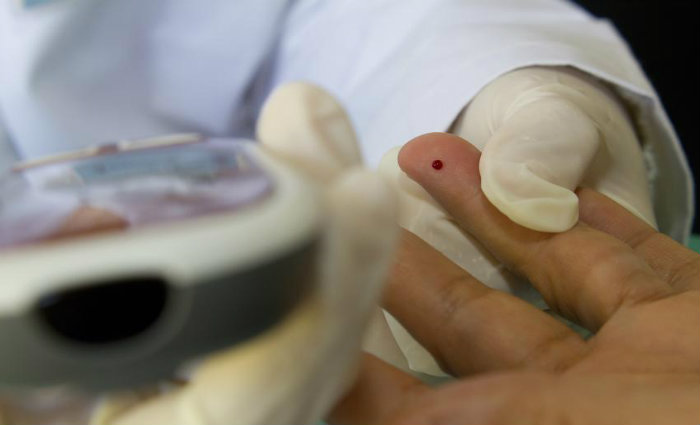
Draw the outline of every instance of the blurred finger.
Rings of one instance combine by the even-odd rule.
[[[465,230],[475,236],[497,257],[512,269],[528,278],[549,304],[563,315],[593,330],[599,328],[621,305],[638,303],[668,295],[672,291],[633,250],[619,240],[580,223],[567,232],[555,234],[537,232],[517,225],[502,214],[481,193],[478,166],[480,154],[477,149],[456,136],[435,133],[418,137],[404,146],[399,156],[399,164],[406,173],[424,187],[457,221]],[[441,161],[442,167],[436,169],[431,165],[436,161]]]
[[[327,238],[321,263],[321,280],[326,299],[336,309],[332,314],[344,317],[348,323],[352,323],[350,318],[358,315],[367,318],[370,310],[374,307],[386,279],[398,240],[399,230],[396,221],[397,208],[395,195],[390,187],[375,173],[365,170],[358,169],[349,172],[337,180],[328,193],[330,216],[328,223]]]

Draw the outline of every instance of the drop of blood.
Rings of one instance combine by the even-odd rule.
[[[443,162],[440,160],[434,160],[432,163],[432,168],[434,168],[436,170],[440,170],[443,166]]]

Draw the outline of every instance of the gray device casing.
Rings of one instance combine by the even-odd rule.
[[[83,237],[8,252],[0,251],[0,389],[21,390],[65,385],[81,389],[102,391],[134,387],[170,378],[184,366],[214,351],[234,346],[266,331],[284,319],[308,294],[314,284],[322,219],[316,188],[283,163],[265,154],[254,144],[244,142],[243,149],[271,179],[274,189],[271,195],[243,208],[199,218],[110,234]]]
[[[301,301],[309,289],[314,271],[317,243],[311,242],[287,254],[246,270],[240,270],[184,288],[178,288],[166,285],[165,305],[152,326],[135,336],[118,341],[101,343],[96,342],[88,343],[65,338],[46,321],[39,302],[25,314],[0,320],[0,379],[2,386],[19,387],[35,387],[67,384],[90,390],[116,389],[151,383],[170,376],[188,359],[194,359],[210,352],[237,344],[261,333],[278,323]],[[109,283],[95,282],[96,285],[121,283],[116,280]],[[122,314],[130,314],[127,306]],[[115,309],[105,306],[110,311]]]

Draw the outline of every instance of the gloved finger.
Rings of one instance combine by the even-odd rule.
[[[376,308],[390,268],[398,238],[398,227],[396,223],[397,206],[394,191],[376,173],[361,169],[354,169],[339,178],[328,193],[331,213],[330,227],[327,233],[327,241],[324,245],[325,256],[321,263],[320,292],[325,308],[322,326],[316,338],[326,341],[325,347],[314,345],[314,350],[320,350],[319,360],[305,372],[311,376],[307,403],[302,410],[311,419],[316,419],[327,413],[329,409],[352,384],[363,337],[371,317]]]
[[[376,173],[362,169],[356,169],[348,172],[340,178],[328,194],[331,212],[331,221],[327,235],[329,242],[325,245],[327,260],[322,262],[321,281],[324,286],[323,290],[329,290],[328,299],[333,301],[336,314],[349,318],[357,315],[366,316],[371,308],[375,306],[379,291],[383,288],[399,237],[399,229],[396,224],[397,206],[396,196],[391,187]],[[364,302],[349,305],[346,301],[352,299]],[[372,287],[363,287],[355,281],[359,280]]]
[[[91,425],[141,425],[163,423],[178,425],[203,424],[229,424],[233,419],[252,424],[264,423],[263,418],[271,420],[284,412],[280,411],[281,399],[291,396],[289,386],[281,385],[280,378],[296,367],[304,368],[306,358],[294,359],[294,353],[298,354],[301,347],[313,340],[313,335],[318,331],[322,308],[317,300],[309,300],[294,311],[278,326],[244,345],[221,351],[210,356],[197,369],[187,384],[179,388],[142,398],[137,391],[110,396],[95,413]]]
[[[353,424],[372,425],[385,425],[391,416],[395,416],[401,411],[409,407],[411,403],[427,392],[429,388],[419,380],[375,357],[369,354],[364,354],[358,375],[352,388],[343,397],[335,407],[326,421],[333,425],[349,425]]]
[[[312,423],[322,417],[350,385],[365,325],[383,285],[393,253],[397,231],[395,224],[395,201],[389,188],[379,177],[369,171],[355,170],[337,179],[329,188],[329,216],[327,238],[323,241],[319,291],[279,326],[241,347],[235,347],[212,356],[199,366],[186,386],[155,398],[149,399],[113,417],[100,416],[102,423],[123,425],[160,423],[177,424],[229,424],[234,422],[250,424],[293,423]]]
[[[543,232],[561,232],[570,228],[578,221],[578,199],[573,192],[582,180],[600,144],[600,137],[594,123],[579,107],[569,100],[552,96],[536,100],[522,107],[507,118],[489,140],[483,150],[480,165],[483,193],[501,212],[520,225]]]
[[[362,161],[354,130],[347,114],[334,97],[319,87],[306,83],[299,82],[282,85],[271,94],[263,107],[257,123],[257,137],[268,151],[280,156],[314,177],[326,181],[349,167],[361,165]]]
[[[700,256],[658,231],[639,218],[633,215],[609,198],[592,190],[583,188],[577,192],[581,203],[581,220],[595,228],[611,235],[621,240],[630,246],[652,267],[659,277],[671,285],[674,289],[681,290],[696,289],[700,288],[700,281],[698,277],[700,270]]]
[[[406,173],[425,188],[457,221],[464,229],[482,242],[487,249],[509,267],[527,278],[537,288],[549,305],[566,317],[594,330],[601,326],[619,307],[670,294],[671,290],[631,248],[616,238],[581,224],[562,234],[540,233],[517,225],[499,212],[483,195],[477,170],[480,154],[477,149],[456,136],[435,133],[418,137],[404,146],[399,156],[399,164]],[[437,171],[430,165],[436,160],[442,160],[443,167]]]
[[[487,287],[413,234],[404,230],[402,242],[384,296],[384,307],[436,358],[443,370],[457,376],[461,376],[493,370],[520,368],[554,371],[565,370],[586,355],[588,347],[577,333],[545,313],[513,295]]]

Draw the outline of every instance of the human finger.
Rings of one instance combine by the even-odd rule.
[[[407,407],[414,400],[429,391],[428,387],[417,379],[373,356],[369,354],[364,354],[357,378],[353,386],[339,402],[328,417],[327,422],[334,425],[350,425],[354,424],[371,425],[385,425],[388,419]]]
[[[414,180],[423,186],[457,221],[464,229],[478,239],[507,266],[528,278],[541,293],[549,305],[567,317],[593,330],[598,329],[622,304],[632,304],[668,295],[672,289],[656,276],[652,269],[629,247],[619,240],[580,223],[569,231],[555,234],[538,232],[519,226],[498,211],[486,198],[481,190],[478,166],[480,154],[477,149],[458,137],[445,134],[433,133],[418,137],[404,146],[399,155],[399,165]],[[432,166],[436,161],[441,161],[439,170]]]
[[[580,217],[582,221],[597,229],[609,234],[621,240],[633,248],[652,268],[660,277],[675,289],[680,290],[696,289],[700,288],[700,255],[684,247],[655,229],[626,210],[608,197],[590,189],[581,188],[578,192],[581,208]]]
[[[461,376],[485,371],[509,368],[525,368],[552,371],[564,370],[586,354],[588,348],[579,335],[552,317],[510,294],[487,287],[412,233],[404,231],[401,245],[384,294],[384,307],[433,355],[444,370],[454,375]]]
[[[696,423],[700,416],[700,385],[697,375],[559,375],[524,373],[492,374],[455,383],[425,394],[387,422],[387,425],[477,424],[484,425],[521,424],[554,425],[563,423],[653,425],[663,423]]]

